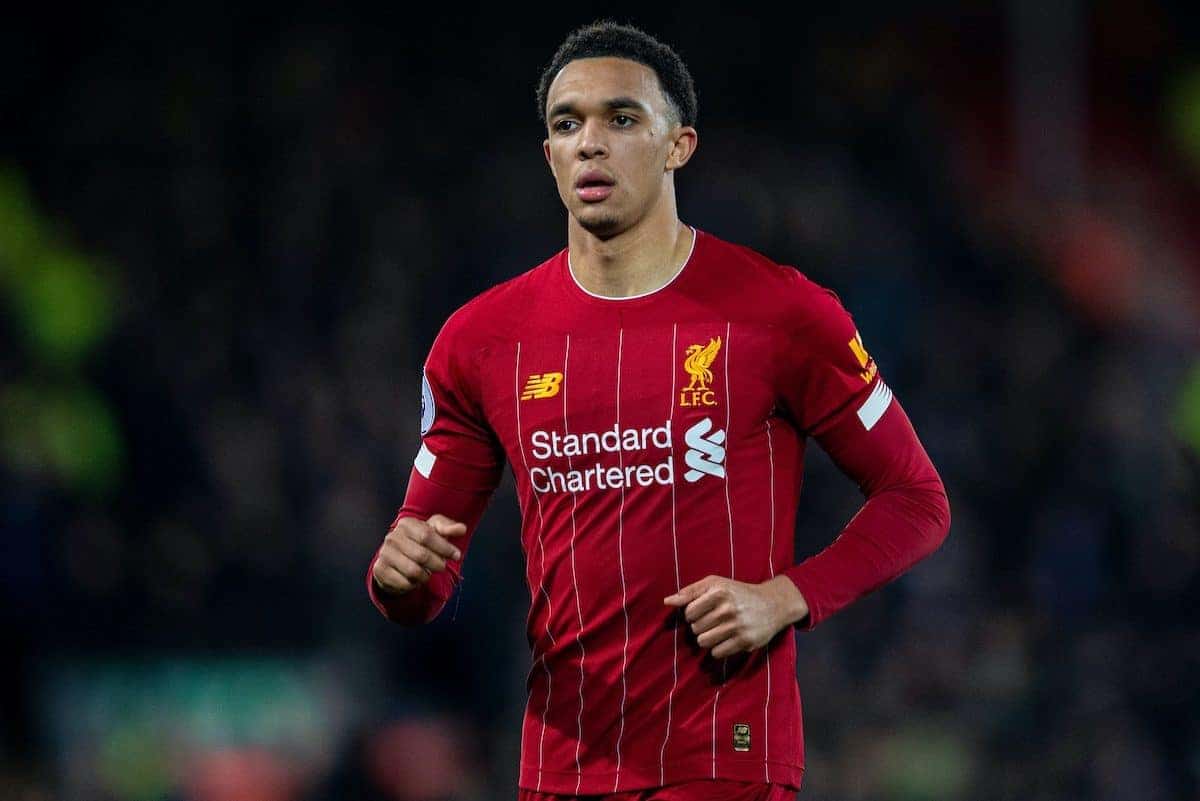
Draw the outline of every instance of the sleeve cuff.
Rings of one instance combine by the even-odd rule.
[[[787,576],[797,588],[803,597],[808,608],[808,614],[802,619],[793,624],[794,628],[800,631],[812,631],[824,618],[820,605],[817,601],[817,594],[812,587],[814,583],[803,569],[805,564],[801,563],[785,570],[782,574]]]
[[[375,582],[373,574],[374,558],[372,558],[366,576],[366,583],[369,596],[373,604],[385,618],[402,625],[418,625],[430,622],[435,619],[447,602],[449,594],[443,596],[437,591],[441,588],[435,584],[435,580],[443,578],[444,574],[435,574],[428,583],[409,592],[401,594],[385,593]]]

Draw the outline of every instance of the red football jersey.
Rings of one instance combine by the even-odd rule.
[[[522,742],[520,786],[550,793],[599,794],[708,778],[776,783],[799,789],[803,768],[803,742],[793,632],[785,628],[763,649],[716,661],[699,645],[679,609],[665,606],[663,598],[710,574],[758,584],[784,572],[797,584],[811,609],[801,628],[811,628],[837,610],[894,577],[937,547],[949,526],[949,514],[941,481],[835,294],[755,252],[696,230],[689,258],[668,285],[648,294],[615,300],[590,294],[573,278],[566,249],[532,270],[479,296],[450,316],[429,353],[423,381],[422,440],[401,516],[441,513],[475,527],[507,461],[515,475],[523,519],[521,534],[531,603],[526,627],[532,658]],[[793,534],[807,436],[815,438],[869,498],[832,546],[796,565]],[[379,594],[367,572],[372,599],[388,618],[411,623],[434,618],[463,576],[459,561],[403,597]],[[466,557],[470,537],[456,539]]]

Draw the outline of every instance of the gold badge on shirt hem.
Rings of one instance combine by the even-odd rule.
[[[750,750],[750,725],[746,723],[735,723],[733,726],[733,747],[735,751],[740,751],[744,752]]]

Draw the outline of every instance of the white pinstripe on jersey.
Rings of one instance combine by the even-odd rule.
[[[555,641],[550,629],[549,623],[552,618],[552,606],[550,597],[544,585],[545,567],[545,554],[543,538],[544,518],[539,494],[532,489],[532,481],[523,442],[523,434],[521,425],[520,404],[521,389],[520,378],[520,360],[522,343],[518,340],[515,360],[514,397],[516,409],[517,439],[526,473],[537,508],[539,525],[537,539],[541,556],[541,571],[542,575],[539,579],[539,588],[547,602],[547,617],[546,634],[553,645]],[[547,677],[547,690],[545,703],[542,715],[542,727],[539,739],[538,788],[540,792],[542,775],[544,738],[552,688],[551,674],[546,664],[543,652],[540,658],[535,654],[530,674],[540,660]]]
[[[724,486],[729,530],[730,554],[730,578],[736,580],[735,571],[733,528],[733,522],[729,490],[730,475],[729,470],[729,455],[733,446],[731,433],[729,429],[731,416],[731,405],[729,374],[729,360],[731,332],[731,323],[727,321],[724,349],[725,355],[724,363],[726,418],[725,432],[727,449],[726,453]],[[726,680],[727,658],[722,660],[722,683],[718,686],[714,697],[712,723],[712,778],[717,779],[716,756],[716,717],[721,688]]]
[[[573,589],[576,602],[579,625],[576,639],[580,649],[580,673],[579,696],[580,705],[577,720],[578,734],[576,744],[577,784],[575,792],[578,796],[582,778],[582,771],[580,757],[580,750],[582,742],[582,720],[584,705],[584,662],[586,658],[586,652],[581,639],[583,623],[579,589],[577,578],[574,546],[577,532],[576,523],[577,495],[572,489],[572,511],[571,515],[572,527],[572,536],[570,545]],[[564,435],[569,434],[567,414],[567,381],[570,346],[570,334],[566,335],[562,383]],[[569,456],[567,456],[568,470],[574,470]]]
[[[622,695],[620,711],[620,724],[616,746],[616,773],[612,792],[617,793],[621,767],[621,752],[620,747],[624,729],[624,715],[627,685],[625,671],[627,663],[627,652],[629,641],[629,624],[623,556],[623,515],[625,499],[625,489],[622,483],[620,503],[618,513],[618,551],[622,590],[622,606],[625,618],[625,637],[621,675],[622,685]],[[620,430],[621,369],[623,350],[623,329],[620,328],[617,363],[616,398],[616,427]],[[618,450],[619,467],[624,471],[622,451]]]
[[[670,736],[671,726],[673,696],[676,688],[678,676],[678,638],[679,624],[673,626],[673,682],[668,698],[668,710],[666,731],[662,748],[660,752],[660,785],[665,785],[665,753]],[[671,485],[672,509],[672,538],[676,584],[676,593],[681,589],[676,532],[676,502],[675,485],[673,481]],[[673,329],[670,362],[671,387],[669,420],[673,423],[675,404],[675,353],[677,338],[677,324],[673,324]],[[670,457],[674,463],[674,441],[672,436]]]

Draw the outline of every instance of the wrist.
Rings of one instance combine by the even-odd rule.
[[[781,622],[780,628],[787,625],[792,625],[802,621],[809,615],[809,607],[807,601],[794,582],[785,575],[779,575],[768,581],[763,585],[771,590],[776,600],[776,607],[779,611]]]

